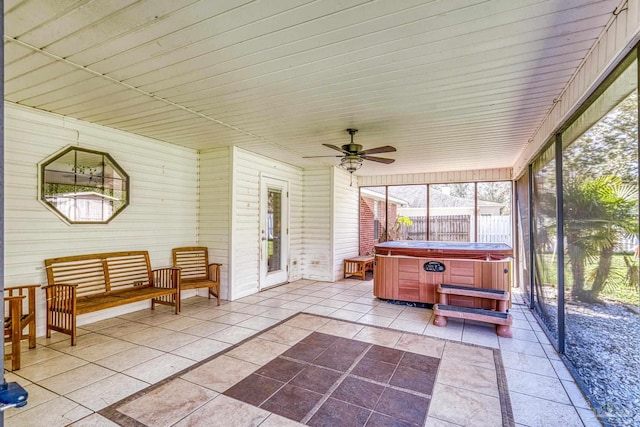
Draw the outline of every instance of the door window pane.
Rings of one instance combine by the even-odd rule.
[[[278,189],[268,189],[268,196],[267,233],[268,246],[267,248],[268,258],[268,272],[278,271],[281,270],[281,253],[282,249],[281,245],[282,241],[282,191]]]

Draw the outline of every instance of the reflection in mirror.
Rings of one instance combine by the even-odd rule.
[[[43,163],[41,167],[41,184],[40,199],[60,216],[70,223],[107,223],[128,205],[129,197],[129,177],[109,154],[77,147],[69,147]]]

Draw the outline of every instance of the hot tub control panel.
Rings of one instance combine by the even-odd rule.
[[[425,271],[430,272],[440,273],[445,271],[446,270],[445,266],[442,262],[436,261],[429,261],[424,263],[423,267]]]

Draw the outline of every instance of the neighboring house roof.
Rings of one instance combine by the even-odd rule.
[[[360,192],[361,196],[375,200],[381,201],[385,201],[385,194],[381,193],[365,188],[360,187]],[[391,203],[402,206],[409,206],[408,202],[399,198],[389,196],[387,200]]]
[[[470,199],[453,196],[431,188],[429,193],[430,205],[436,207],[474,207],[474,200]],[[487,201],[478,199],[478,206],[491,206],[502,207],[507,205],[504,203]]]

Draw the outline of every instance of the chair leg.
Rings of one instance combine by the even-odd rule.
[[[34,318],[29,322],[28,327],[28,336],[29,348],[31,349],[36,347],[36,334],[35,315]]]
[[[28,301],[29,315],[31,318],[28,325],[29,343],[29,348],[36,348],[36,309],[35,305],[36,297],[36,289],[31,287],[28,291]]]
[[[12,322],[11,327],[11,333],[12,351],[11,362],[12,370],[19,370],[21,363],[21,350],[20,346],[22,333],[21,329],[22,305],[22,301],[15,301],[18,303],[10,306]]]

